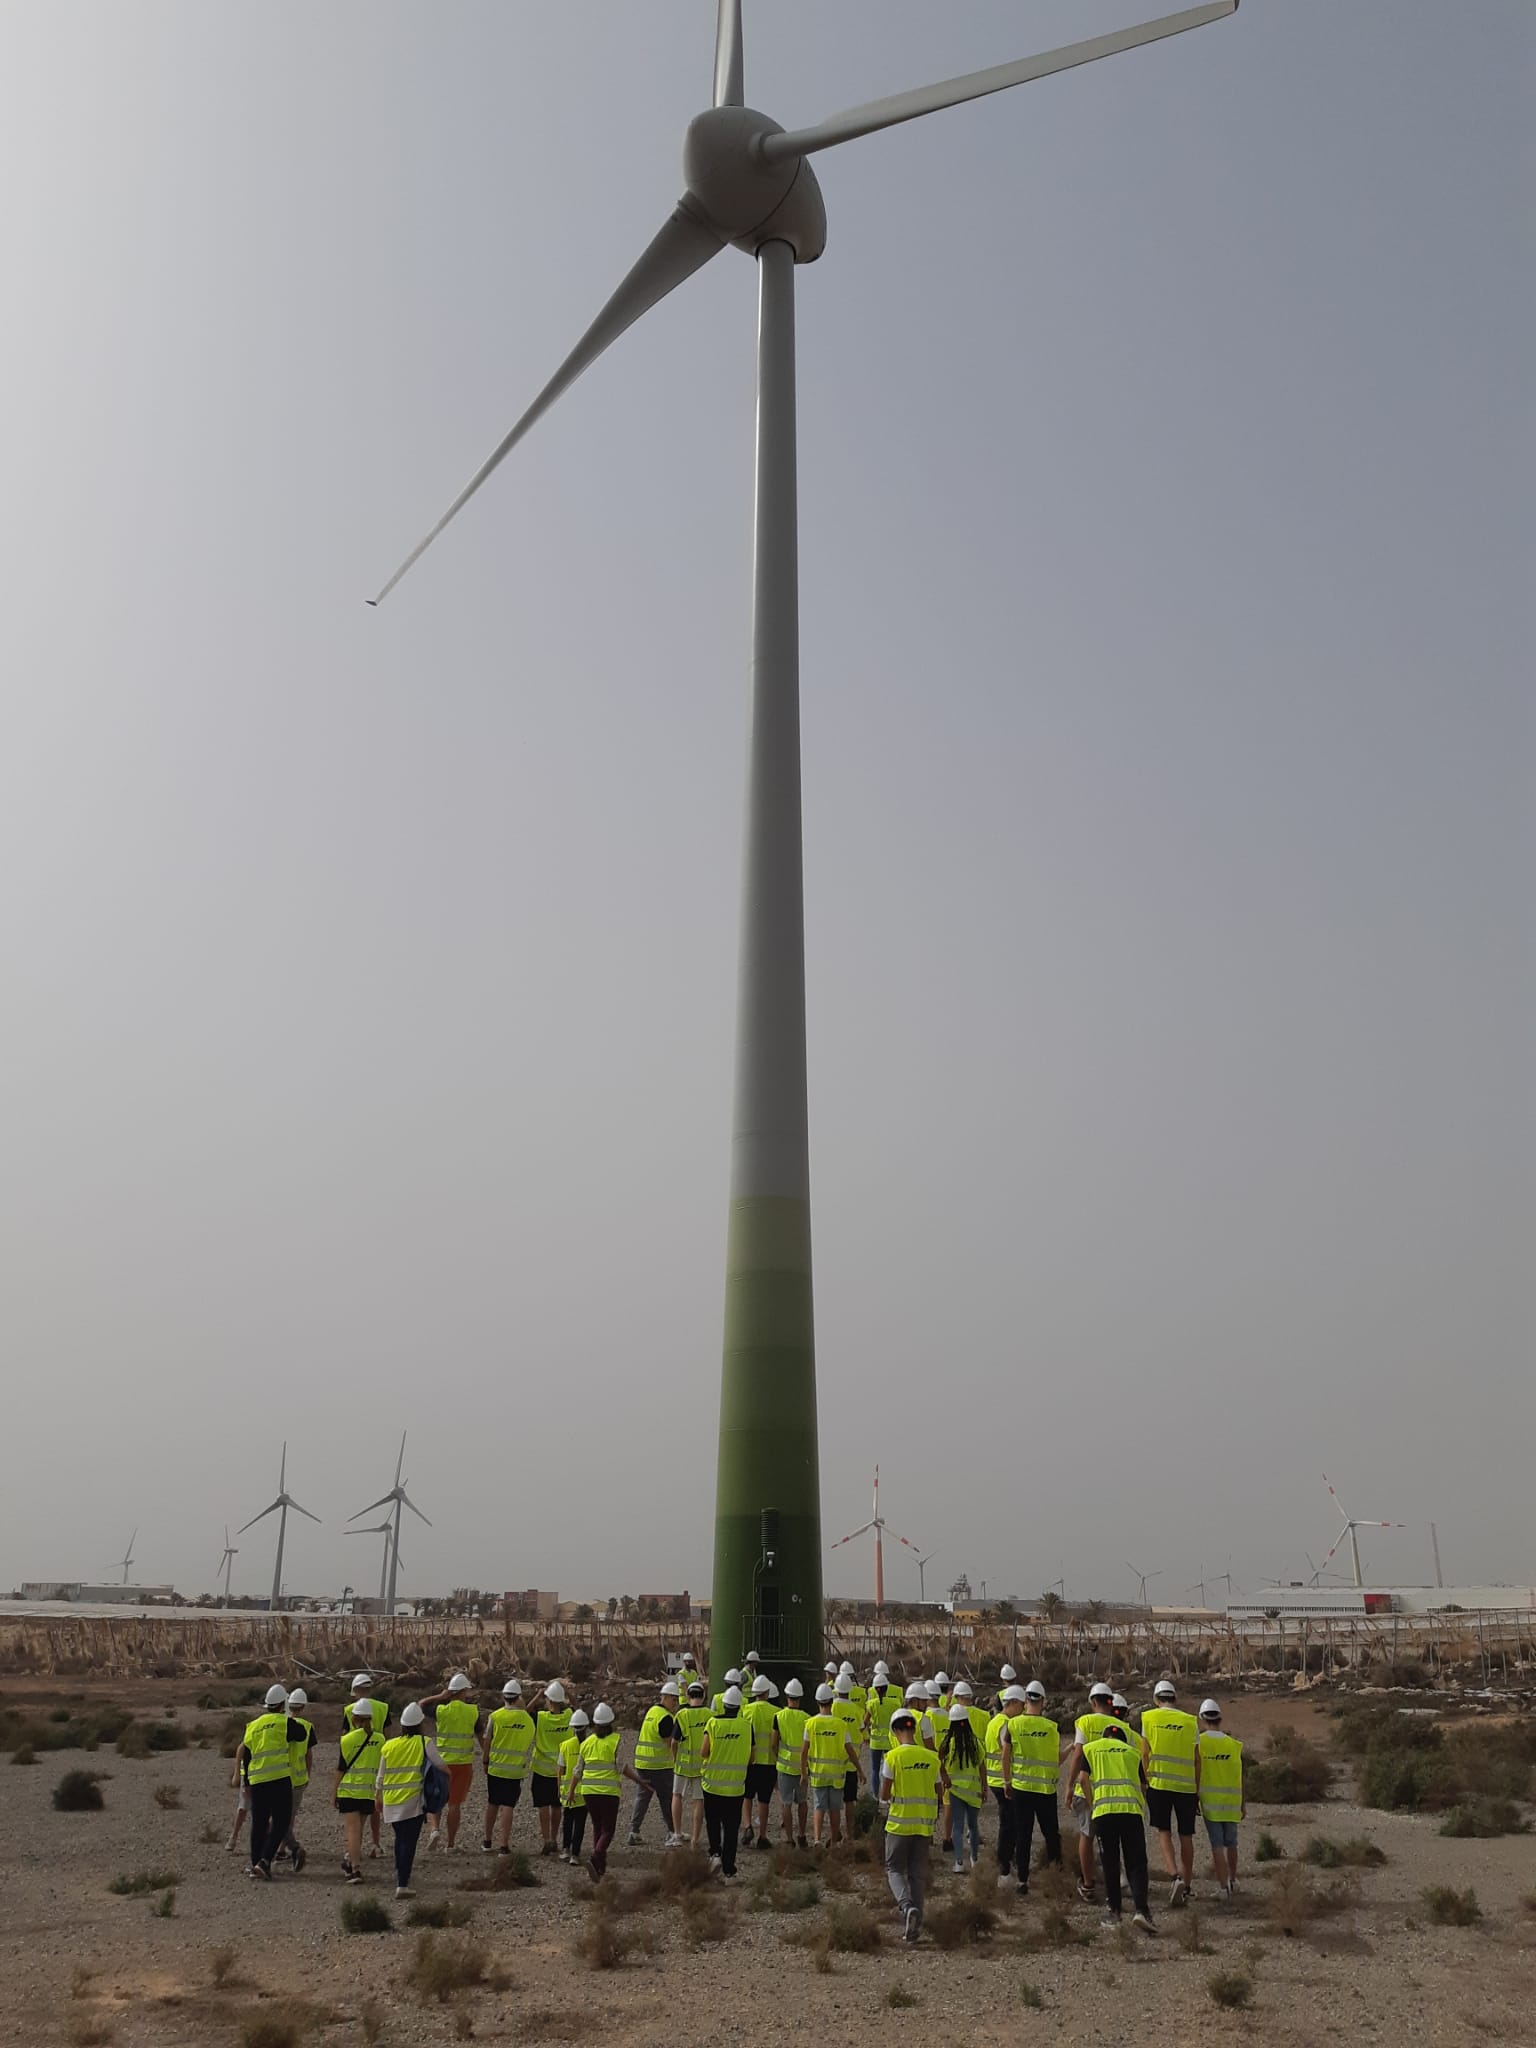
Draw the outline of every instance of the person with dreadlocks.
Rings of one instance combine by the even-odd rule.
[[[965,1870],[965,1838],[969,1836],[971,1867],[975,1867],[980,1855],[980,1811],[984,1795],[982,1747],[977,1740],[968,1704],[958,1699],[949,1708],[948,1719],[939,1740],[938,1751],[948,1782],[950,1822],[954,1871],[958,1874]]]

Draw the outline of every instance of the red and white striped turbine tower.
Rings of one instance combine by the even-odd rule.
[[[877,1613],[883,1611],[884,1594],[883,1577],[883,1536],[889,1526],[879,1512],[879,1469],[877,1465],[874,1477],[873,1509],[871,1520],[832,1545],[834,1549],[851,1542],[872,1530],[875,1536],[875,1602]],[[917,1553],[918,1546],[897,1532],[890,1530],[891,1538]]]

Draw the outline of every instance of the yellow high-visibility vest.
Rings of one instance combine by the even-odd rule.
[[[1055,1796],[1060,1768],[1060,1736],[1056,1724],[1046,1717],[1024,1712],[1007,1724],[1011,1756],[1011,1782],[1016,1793],[1046,1796]]]
[[[662,1719],[676,1718],[677,1710],[658,1704],[649,1708],[643,1718],[637,1738],[634,1762],[636,1770],[642,1772],[672,1769],[672,1750],[670,1742],[658,1733]]]
[[[287,1733],[288,1717],[286,1710],[263,1714],[250,1722],[245,1729],[243,1739],[249,1758],[246,1774],[248,1784],[253,1787],[282,1780],[292,1780],[292,1763]]]
[[[522,1780],[526,1774],[535,1739],[534,1725],[531,1716],[523,1708],[503,1706],[494,1710],[489,1717],[487,1764],[488,1775],[507,1780]]]
[[[937,1818],[940,1764],[937,1754],[921,1745],[896,1743],[882,1761],[882,1774],[891,1778],[890,1802],[885,1826],[887,1835],[931,1836]]]
[[[376,1779],[383,1742],[377,1731],[370,1725],[366,1727],[355,1726],[342,1734],[340,1750],[344,1768],[337,1790],[337,1798],[373,1801],[375,1797]]]
[[[681,1707],[677,1715],[680,1731],[680,1740],[674,1769],[677,1775],[690,1779],[698,1779],[702,1772],[702,1746],[705,1733],[713,1716],[707,1705]]]
[[[1092,1799],[1092,1817],[1094,1821],[1112,1814],[1130,1814],[1145,1818],[1145,1809],[1141,1787],[1141,1755],[1133,1744],[1108,1737],[1099,1737],[1086,1744],[1084,1755],[1091,1777]]]
[[[809,1716],[805,1727],[804,1738],[809,1744],[809,1781],[812,1787],[841,1787],[848,1768],[846,1752],[847,1737],[844,1724],[829,1710]]]
[[[1243,1744],[1224,1732],[1202,1729],[1198,1735],[1201,1779],[1199,1791],[1202,1816],[1211,1821],[1236,1823],[1241,1817],[1242,1808]]]
[[[585,1807],[585,1781],[573,1790],[576,1765],[583,1739],[579,1733],[567,1735],[559,1746],[556,1774],[560,1782],[560,1800],[563,1808]]]
[[[959,1763],[954,1752],[953,1727],[943,1734],[938,1752],[948,1776],[951,1796],[969,1806],[978,1807],[982,1804],[983,1790],[982,1778],[983,1770],[982,1752],[978,1751],[978,1763],[968,1767]]]
[[[772,1755],[772,1741],[778,1710],[770,1699],[764,1697],[753,1701],[741,1711],[752,1731],[751,1761],[755,1766],[770,1763]]]
[[[844,1730],[844,1739],[853,1744],[856,1749],[860,1745],[863,1729],[863,1717],[862,1710],[854,1706],[851,1700],[842,1696],[835,1696],[827,1712],[837,1720]]]
[[[810,1717],[802,1708],[786,1707],[778,1711],[776,1724],[779,1736],[779,1746],[775,1760],[775,1768],[781,1775],[798,1778],[805,1729]]]
[[[308,1758],[313,1727],[311,1723],[297,1716],[291,1716],[305,1731],[304,1739],[290,1744],[291,1780],[297,1789],[307,1785],[309,1779]]]
[[[1149,1786],[1154,1790],[1193,1794],[1195,1790],[1195,1753],[1199,1727],[1194,1716],[1174,1708],[1154,1707],[1144,1710],[1141,1716],[1141,1733],[1147,1745],[1147,1772]]]
[[[558,1762],[569,1728],[571,1711],[568,1707],[554,1713],[541,1709],[536,1717],[535,1728],[535,1743],[532,1760],[532,1771],[535,1776],[553,1777],[558,1775]]]
[[[729,1718],[722,1716],[712,1718],[706,1731],[709,1744],[709,1754],[703,1765],[701,1786],[706,1794],[741,1798],[745,1795],[746,1775],[752,1745],[751,1724],[739,1716]]]
[[[618,1730],[588,1735],[580,1744],[579,1752],[582,1768],[581,1791],[585,1797],[620,1797],[622,1793],[622,1777],[617,1756],[622,1736]]]
[[[407,1733],[384,1743],[380,1759],[381,1782],[380,1796],[384,1807],[409,1804],[420,1793],[426,1757],[425,1737]]]
[[[1007,1784],[1002,1746],[1003,1730],[1011,1726],[1010,1717],[1001,1709],[988,1720],[983,1743],[985,1777],[989,1787],[1002,1790]]]
[[[879,1753],[888,1750],[891,1743],[890,1722],[901,1701],[899,1690],[892,1685],[870,1689],[866,1703],[869,1728],[869,1745],[872,1751]]]
[[[435,1710],[436,1738],[438,1752],[445,1767],[452,1768],[472,1763],[474,1752],[474,1736],[478,1721],[478,1708],[471,1703],[460,1699],[440,1703]]]

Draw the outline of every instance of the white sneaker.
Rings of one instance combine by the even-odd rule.
[[[643,1841],[642,1835],[637,1831],[632,1830],[627,1837],[627,1846],[641,1846]]]
[[[411,1887],[397,1887],[394,1896],[397,1901],[408,1900],[414,1898],[416,1894]]]
[[[964,1865],[957,1861],[952,1866],[954,1875],[964,1875]]]
[[[915,1944],[918,1939],[921,1914],[916,1906],[909,1906],[904,1912],[904,1938],[910,1944]]]
[[[1100,1921],[1100,1931],[1107,1932],[1117,1931],[1122,1923],[1120,1915],[1108,1911]]]
[[[1133,1916],[1133,1924],[1149,1936],[1155,1936],[1157,1931],[1149,1915],[1142,1912],[1136,1912]]]

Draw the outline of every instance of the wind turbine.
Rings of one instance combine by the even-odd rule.
[[[129,1584],[129,1575],[133,1562],[132,1552],[137,1535],[136,1526],[124,1554],[123,1559],[114,1562],[112,1569],[118,1569],[120,1565],[123,1574],[121,1583],[125,1586]]]
[[[1149,1572],[1144,1572],[1134,1565],[1127,1562],[1126,1568],[1139,1583],[1139,1604],[1143,1607],[1148,1606],[1147,1587],[1149,1579],[1164,1575],[1162,1568]]]
[[[273,1512],[279,1512],[280,1520],[272,1589],[269,1606],[274,1613],[280,1607],[282,1574],[287,1512],[291,1509],[319,1523],[320,1519],[291,1498],[286,1490],[286,1442],[283,1443],[280,1470],[280,1491],[274,1502],[236,1532],[243,1533]]]
[[[1401,1529],[1408,1525],[1391,1522],[1359,1519],[1348,1515],[1333,1486],[1323,1474],[1324,1482],[1345,1523],[1345,1527],[1326,1556],[1318,1572],[1323,1573],[1347,1536],[1350,1544],[1355,1588],[1364,1586],[1357,1534],[1359,1527],[1394,1528]]]
[[[218,1569],[224,1575],[224,1603],[227,1607],[230,1602],[230,1579],[233,1559],[238,1553],[238,1548],[231,1546],[228,1526],[225,1524],[225,1545]]]
[[[395,1612],[397,1576],[400,1562],[399,1541],[402,1508],[407,1507],[430,1527],[430,1521],[408,1497],[401,1477],[406,1436],[403,1431],[394,1485],[387,1493],[348,1519],[355,1521],[363,1514],[390,1503],[393,1508],[387,1575],[387,1592],[381,1580],[381,1592],[385,1613],[392,1616]],[[372,1532],[346,1532],[351,1533],[378,1533]]]
[[[875,1603],[877,1614],[883,1611],[884,1593],[883,1570],[883,1535],[889,1526],[880,1514],[878,1497],[879,1471],[878,1465],[875,1469],[872,1519],[858,1529],[833,1544],[833,1549],[853,1541],[873,1529],[875,1536]],[[889,1534],[898,1542],[916,1552],[918,1546],[892,1529]]]
[[[925,1583],[924,1576],[926,1564],[932,1560],[936,1553],[929,1553],[925,1556],[920,1555],[915,1560],[919,1574],[920,1588],[920,1604],[925,1604]]]
[[[393,1548],[394,1523],[392,1519],[387,1519],[377,1525],[370,1525],[360,1528],[347,1528],[343,1532],[347,1537],[382,1533],[385,1539],[382,1556],[379,1598],[382,1610],[388,1594],[389,1571]]]
[[[713,103],[690,123],[684,145],[685,194],[546,386],[370,602],[381,602],[557,398],[648,310],[731,244],[756,259],[759,286],[750,721],[713,1585],[717,1666],[750,1639],[792,1665],[819,1654],[823,1614],[809,1201],[800,750],[794,271],[824,251],[827,219],[811,156],[860,137],[1214,22],[1234,12],[1239,0],[1215,0],[1154,21],[855,107],[810,127],[791,131],[745,103],[741,0],[718,0]],[[612,171],[615,195],[625,190],[622,165]]]

